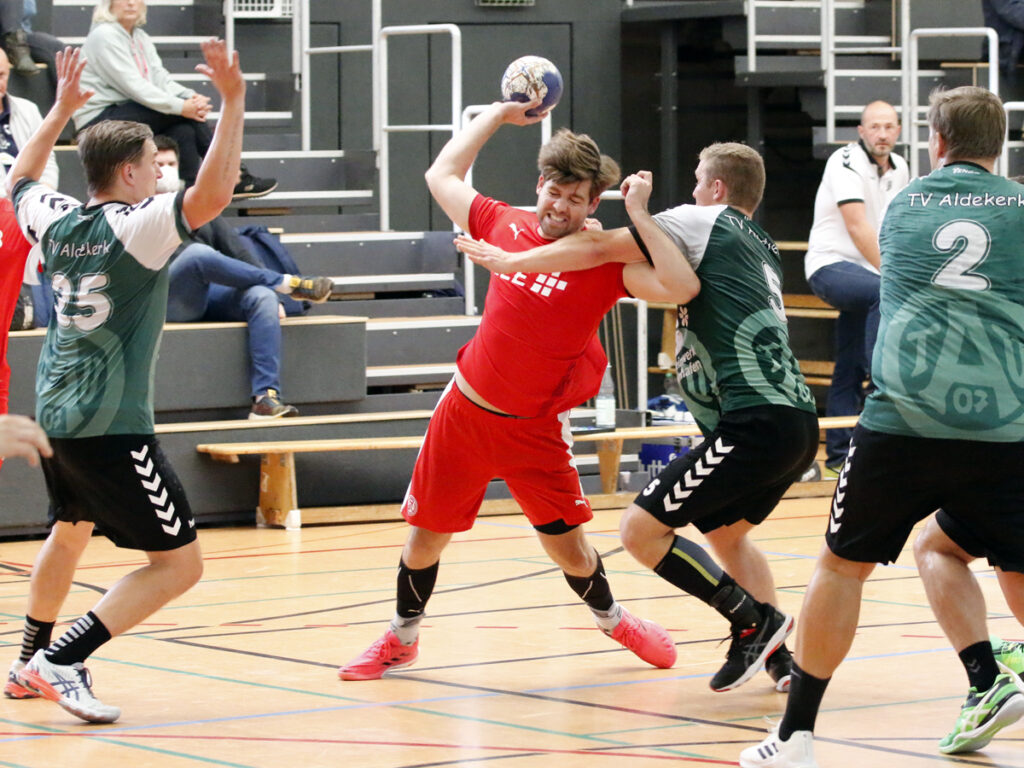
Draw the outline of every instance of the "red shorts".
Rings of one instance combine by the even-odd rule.
[[[583,492],[574,460],[568,413],[531,418],[516,418],[493,413],[474,404],[452,382],[441,398],[430,420],[401,512],[410,524],[440,533],[464,531],[472,527],[490,481],[495,478],[504,479],[512,495],[534,527],[562,521],[570,527],[584,523],[593,518],[590,505]]]

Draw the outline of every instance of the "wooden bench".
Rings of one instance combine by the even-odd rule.
[[[295,453],[416,449],[422,445],[423,435],[403,437],[351,438],[324,440],[302,440],[235,443],[209,443],[197,445],[197,451],[221,462],[238,463],[241,455],[260,455],[260,478],[257,523],[264,525],[298,529],[304,520],[309,523],[352,522],[394,518],[397,511],[394,505],[374,505],[367,507],[337,507],[309,510],[305,515],[298,509],[295,467]],[[600,504],[591,503],[597,508],[622,505],[629,501],[628,494],[616,494],[623,445],[626,440],[659,439],[700,435],[700,430],[695,425],[679,425],[621,428],[604,432],[585,432],[574,434],[574,442],[596,442],[603,494]],[[819,420],[820,428],[851,427],[856,424],[857,416],[824,418]],[[800,495],[820,495],[830,491],[831,482],[809,483],[808,492]],[[513,502],[506,501],[496,506],[503,511],[491,512],[498,514],[515,509]]]

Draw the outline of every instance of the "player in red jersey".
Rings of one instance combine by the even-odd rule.
[[[338,671],[344,680],[378,679],[388,670],[411,665],[418,655],[418,627],[436,580],[440,556],[454,532],[471,529],[490,479],[503,478],[553,561],[562,569],[569,584],[591,610],[600,629],[653,666],[668,668],[675,662],[676,648],[664,628],[635,618],[614,600],[598,553],[586,539],[581,525],[593,517],[574,463],[568,411],[596,394],[608,360],[595,334],[603,315],[622,297],[653,280],[639,265],[610,264],[571,273],[492,275],[479,331],[458,353],[456,372],[431,418],[402,510],[411,527],[399,564],[396,614],[384,636]],[[536,215],[481,195],[464,180],[482,146],[503,124],[528,125],[544,118],[525,115],[540,103],[495,102],[446,145],[425,175],[429,189],[446,214],[465,231],[511,251],[526,250],[580,231],[599,204],[599,195],[619,179],[619,168],[588,136],[560,130],[540,151]],[[686,262],[645,211],[650,191],[649,176],[630,176],[623,185],[627,207],[635,217],[635,235],[648,249],[662,282],[675,289],[665,300],[681,301],[700,288],[678,265]]]
[[[10,199],[0,197],[0,415],[8,412],[10,370],[6,357],[9,331],[23,279],[23,273],[30,246],[19,228]]]

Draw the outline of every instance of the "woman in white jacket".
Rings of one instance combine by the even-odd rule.
[[[98,0],[93,13],[92,26],[83,47],[87,64],[81,80],[82,86],[96,93],[73,117],[77,132],[103,120],[129,120],[146,124],[157,134],[168,135],[176,141],[180,149],[180,173],[188,185],[193,184],[202,159],[209,148],[212,132],[205,121],[212,105],[208,98],[173,80],[163,64],[149,35],[141,28],[146,22],[145,0]],[[242,176],[235,190],[236,197],[254,197],[266,194],[276,187],[276,180],[252,177],[243,166]]]

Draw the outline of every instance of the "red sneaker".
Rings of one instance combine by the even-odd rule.
[[[341,680],[368,680],[379,679],[388,671],[413,665],[418,656],[418,640],[410,646],[402,645],[394,633],[390,628],[386,633],[361,654],[339,669],[338,673]]]
[[[623,607],[621,620],[613,630],[604,633],[637,655],[641,659],[658,668],[669,668],[673,666],[677,655],[676,648],[670,636],[664,628],[653,622],[636,618]]]

